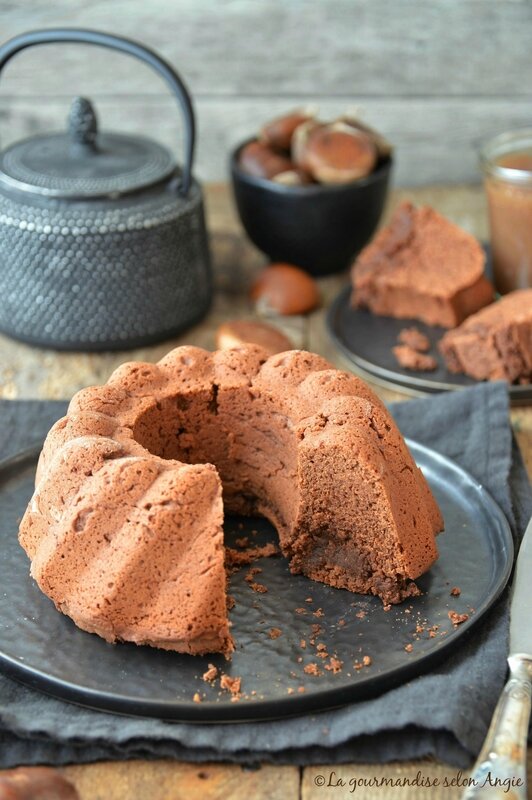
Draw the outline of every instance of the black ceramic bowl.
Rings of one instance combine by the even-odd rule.
[[[246,174],[238,165],[240,152],[251,139],[238,146],[231,155],[230,164],[234,196],[242,224],[253,243],[274,261],[288,262],[300,266],[313,275],[325,275],[345,270],[373,235],[383,211],[387,195],[392,164],[392,157],[383,158],[372,173],[365,178],[342,185],[327,185],[287,186]]]

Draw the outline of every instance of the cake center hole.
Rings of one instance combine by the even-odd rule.
[[[219,390],[216,386],[211,390],[198,390],[169,397],[152,405],[138,417],[133,428],[134,438],[151,453],[165,459],[172,459],[191,464],[209,463],[216,467],[223,485],[225,509],[228,513],[264,516],[273,523],[282,537],[295,520],[298,504],[297,457],[297,443],[290,419],[286,415],[278,413],[267,398],[253,398],[246,387]]]

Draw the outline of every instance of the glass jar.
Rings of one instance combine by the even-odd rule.
[[[488,202],[491,244],[495,286],[502,295],[516,289],[532,287],[532,128],[504,133],[490,140],[481,150],[480,159]]]

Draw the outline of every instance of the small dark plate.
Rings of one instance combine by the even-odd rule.
[[[347,358],[374,381],[388,387],[416,393],[430,393],[454,390],[475,385],[477,381],[467,376],[454,374],[448,371],[437,348],[437,343],[447,330],[437,326],[430,326],[414,319],[399,319],[376,315],[365,309],[355,309],[350,306],[351,285],[344,288],[332,303],[327,316],[327,327],[332,338]],[[415,372],[403,369],[397,362],[392,351],[401,330],[413,325],[430,339],[431,347],[430,354],[436,358],[439,367],[432,372]],[[509,393],[513,405],[528,404],[532,399],[532,385],[509,385]]]
[[[59,613],[28,576],[29,561],[17,541],[18,524],[32,492],[38,448],[0,465],[0,668],[11,677],[59,698],[100,710],[167,719],[216,722],[274,718],[342,705],[380,693],[424,671],[455,650],[500,595],[509,577],[513,558],[512,537],[504,515],[483,488],[453,462],[412,441],[408,445],[430,483],[445,516],[446,532],[439,537],[440,559],[418,583],[425,594],[385,612],[380,600],[341,591],[290,573],[283,557],[264,558],[254,564],[263,570],[254,578],[269,589],[265,594],[255,593],[246,582],[247,566],[232,576],[229,589],[236,602],[231,614],[236,650],[230,663],[220,656],[194,657],[129,644],[111,645],[96,636],[79,630],[70,619]],[[265,520],[229,518],[226,524],[227,543],[234,546],[236,538],[246,536],[255,544],[277,541],[275,531]],[[244,696],[238,702],[200,678],[211,662],[228,674],[241,677]],[[320,659],[316,646],[321,643],[344,663],[341,673],[323,669],[330,659]],[[454,629],[448,616],[449,610],[470,614],[468,620]],[[305,665],[316,663],[323,674],[317,677],[304,672]],[[365,654],[371,656],[372,664],[355,670]],[[462,588],[459,598],[449,595],[453,585]],[[273,640],[268,633],[277,627],[282,633]],[[435,637],[429,638],[428,627],[438,625]],[[202,695],[202,703],[192,702],[196,691]],[[412,652],[404,651],[411,642]]]

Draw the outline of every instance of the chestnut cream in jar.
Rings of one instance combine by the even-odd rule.
[[[495,284],[498,291],[503,294],[516,289],[532,287],[532,128],[502,134],[489,141],[481,151],[481,163],[488,202],[490,232]]]

